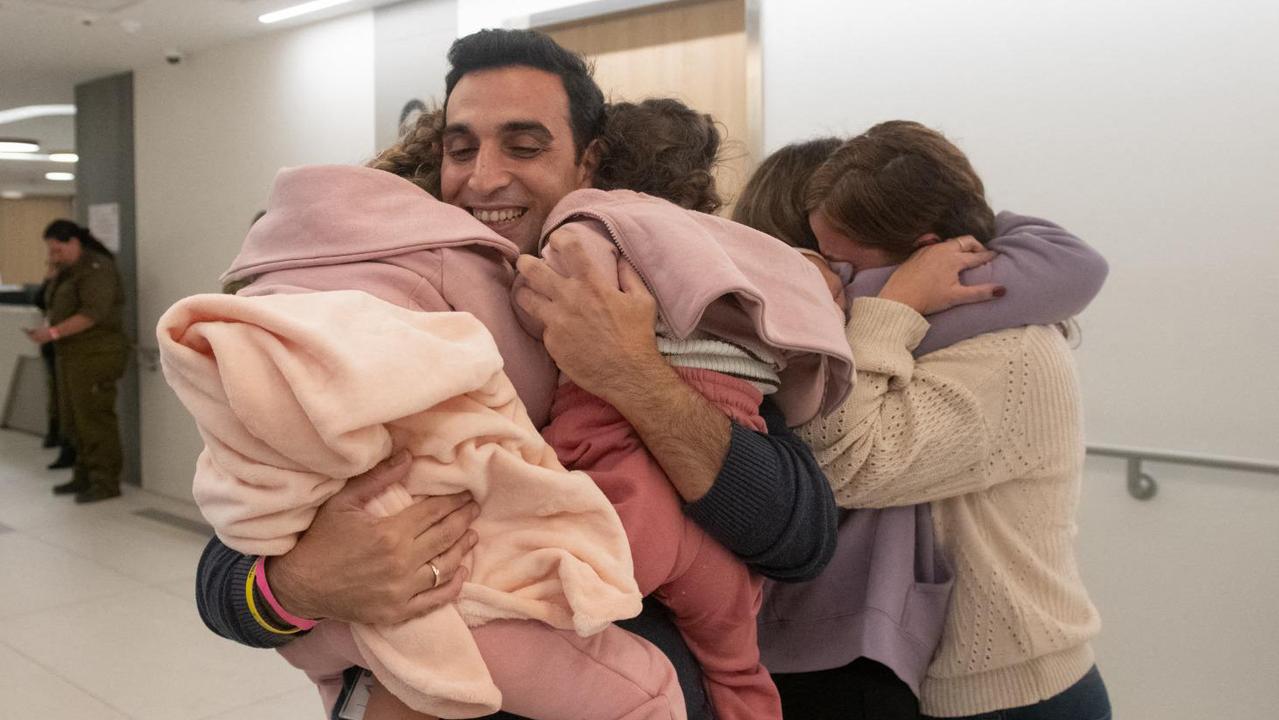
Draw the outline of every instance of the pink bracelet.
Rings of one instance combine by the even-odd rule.
[[[302,630],[310,630],[316,626],[318,622],[299,617],[284,610],[273,594],[268,583],[265,568],[265,556],[260,556],[256,562],[255,584],[262,595],[274,613],[281,619]]]

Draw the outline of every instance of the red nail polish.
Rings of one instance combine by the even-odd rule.
[[[993,296],[997,298],[1001,298],[1005,296],[1007,292],[1005,287],[997,287],[993,292]]]

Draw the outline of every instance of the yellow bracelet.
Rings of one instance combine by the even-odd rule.
[[[270,624],[262,617],[257,608],[253,596],[254,581],[256,572],[256,562],[247,574],[245,590],[248,609],[255,620],[262,628],[272,633],[280,635],[291,635],[300,632],[300,629],[296,628],[292,630],[283,630],[276,628]]]

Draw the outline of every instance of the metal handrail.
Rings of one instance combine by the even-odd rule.
[[[1149,500],[1158,493],[1158,484],[1154,478],[1142,470],[1142,462],[1158,462],[1248,472],[1279,474],[1279,463],[1248,459],[1115,446],[1097,445],[1087,445],[1087,454],[1097,456],[1127,459],[1127,484],[1130,495],[1139,500]]]

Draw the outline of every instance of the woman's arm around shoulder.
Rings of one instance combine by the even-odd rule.
[[[996,236],[985,247],[998,253],[990,262],[964,271],[959,277],[965,286],[996,285],[1004,289],[1000,296],[987,302],[958,305],[929,315],[930,328],[914,352],[919,356],[984,333],[1030,325],[1046,325],[1065,321],[1083,311],[1099,293],[1108,274],[1108,264],[1101,254],[1070,232],[1047,220],[1002,211],[996,218]],[[863,271],[854,278],[852,293],[856,297],[877,295],[898,266]]]

